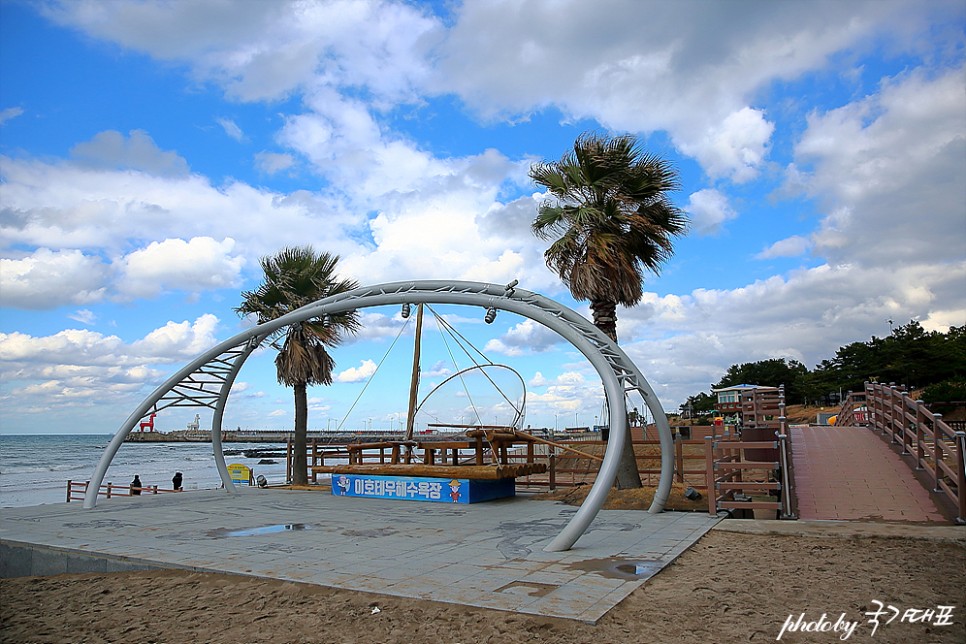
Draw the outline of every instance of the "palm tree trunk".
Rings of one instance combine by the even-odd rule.
[[[293,386],[295,402],[295,420],[293,444],[293,485],[308,485],[307,465],[307,388],[305,383],[300,383]]]
[[[628,432],[618,466],[616,484],[619,489],[637,489],[643,487],[631,438],[630,426]]]
[[[616,323],[617,319],[616,312],[616,302],[609,300],[592,300],[590,306],[593,316],[593,323],[598,328],[616,343],[617,339]]]
[[[617,478],[617,485],[619,489],[633,489],[643,487],[638,469],[636,457],[631,439],[630,423],[628,423],[626,436],[618,467]],[[608,300],[592,300],[590,304],[593,316],[594,325],[602,331],[616,343],[617,339],[616,324],[617,319],[616,312],[616,302]]]

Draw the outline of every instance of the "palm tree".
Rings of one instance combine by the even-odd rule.
[[[308,482],[305,456],[307,447],[307,386],[317,384],[328,385],[332,384],[335,362],[328,350],[339,345],[345,333],[355,333],[360,328],[357,313],[353,311],[307,320],[279,329],[271,338],[271,345],[279,352],[275,360],[278,383],[293,387],[295,404],[293,483],[304,485]],[[258,324],[276,319],[298,308],[329,296],[349,291],[359,286],[355,281],[340,279],[335,274],[340,257],[326,253],[317,254],[311,246],[286,247],[275,255],[261,258],[260,263],[264,273],[264,282],[255,290],[242,292],[243,303],[234,310],[241,315],[254,315]]]
[[[668,193],[679,188],[678,174],[669,161],[644,151],[632,135],[608,137],[595,133],[584,133],[575,142],[573,148],[558,161],[534,164],[529,175],[539,185],[547,189],[550,199],[541,204],[531,229],[538,238],[552,242],[545,252],[546,265],[559,275],[576,300],[589,300],[595,325],[617,343],[616,305],[633,306],[642,298],[645,272],[658,274],[660,266],[673,255],[673,238],[686,232],[688,224],[685,214],[671,203]],[[629,439],[617,478],[619,487],[642,487]]]

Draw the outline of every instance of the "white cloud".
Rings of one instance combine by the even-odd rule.
[[[19,259],[0,259],[0,288],[5,306],[32,309],[48,308],[66,303],[87,304],[103,299],[105,291],[103,286],[108,269],[99,258],[85,255],[77,250],[52,251],[46,248],[41,248],[30,255]]]
[[[178,323],[170,321],[163,327],[154,330],[142,339],[132,344],[132,349],[141,355],[158,357],[162,356],[172,359],[181,359],[194,357],[215,345],[218,341],[215,332],[218,327],[219,319],[211,314],[204,314],[192,323],[185,321]]]
[[[241,129],[232,119],[224,118],[218,118],[216,121],[230,138],[240,142],[245,139],[244,133]]]
[[[142,130],[132,130],[127,139],[120,132],[109,130],[99,133],[90,141],[75,145],[70,152],[72,158],[82,167],[105,170],[118,169],[134,170],[162,176],[174,176],[187,174],[189,170],[187,161],[174,152],[160,150],[150,136]]]
[[[295,163],[295,159],[292,155],[284,153],[260,152],[255,155],[255,166],[262,172],[266,174],[273,175],[288,169],[292,167]]]
[[[896,279],[891,267],[825,266],[796,271],[786,278],[774,277],[731,290],[697,290],[683,297],[650,297],[648,309],[638,307],[622,311],[621,344],[663,400],[683,401],[687,396],[706,389],[723,375],[730,365],[780,357],[795,359],[813,369],[821,360],[832,358],[839,347],[877,335],[882,338],[889,333],[886,319],[907,321],[917,317],[927,329],[946,330],[949,324],[963,325],[966,315],[961,295],[966,261],[952,266],[904,265],[902,279]]]
[[[427,72],[426,54],[439,28],[439,23],[408,4],[375,0],[336,0],[332,2],[305,2],[241,3],[226,11],[222,1],[208,0],[172,4],[153,1],[107,6],[95,0],[81,0],[43,7],[49,17],[87,33],[163,59],[187,61],[199,78],[221,82],[233,96],[246,100],[278,99],[301,87],[321,81],[341,86],[367,87],[378,96],[397,97],[410,95],[413,87]]]
[[[717,234],[721,232],[725,223],[730,220],[735,219],[738,215],[729,204],[726,196],[718,190],[712,189],[703,189],[689,195],[689,205],[684,209],[689,213],[692,225],[699,233],[707,235]]]
[[[232,253],[236,243],[229,237],[219,242],[209,237],[197,237],[186,241],[179,239],[166,239],[160,242],[153,242],[146,247],[126,255],[119,263],[118,289],[128,297],[149,297],[170,289],[198,292],[204,290],[238,286],[241,271],[246,259]]]
[[[439,91],[453,91],[486,118],[524,114],[554,105],[571,120],[592,119],[613,130],[639,132],[668,131],[677,145],[695,156],[712,176],[729,177],[738,182],[754,177],[764,159],[773,127],[752,102],[772,82],[792,80],[807,72],[822,70],[831,56],[847,48],[861,46],[878,31],[894,32],[891,42],[896,51],[915,46],[910,29],[912,5],[899,3],[822,3],[820,11],[811,3],[710,3],[700,2],[644,3],[633,0],[611,0],[606,9],[584,2],[467,0],[457,10],[456,22],[440,50],[439,74],[433,78]]]
[[[362,382],[368,379],[375,373],[377,366],[374,361],[367,359],[362,361],[358,367],[350,367],[340,372],[334,377],[334,381],[344,383],[353,383]]]
[[[966,68],[961,67],[933,78],[918,70],[883,82],[881,92],[825,113],[815,112],[808,117],[808,128],[795,148],[796,164],[791,170],[794,181],[825,207],[826,215],[813,238],[814,252],[838,263],[850,262],[873,266],[892,265],[897,262],[954,261],[962,258],[966,204],[962,197],[962,186],[966,184],[966,101],[962,80]]]
[[[744,107],[724,117],[721,122],[710,125],[701,137],[682,138],[680,147],[683,152],[697,158],[711,178],[728,177],[736,183],[742,183],[755,178],[766,157],[768,143],[774,130],[774,125],[766,120],[761,110]]]
[[[485,352],[497,353],[509,356],[516,356],[547,351],[563,341],[561,337],[554,332],[532,320],[528,319],[513,326],[500,338],[488,341],[484,348]]]
[[[20,116],[24,113],[23,109],[19,107],[13,107],[0,110],[0,125],[2,125],[6,122]]]
[[[759,259],[768,259],[780,257],[796,257],[804,255],[809,250],[810,246],[809,240],[801,236],[796,235],[775,242],[755,256]]]
[[[72,319],[86,325],[91,325],[97,320],[97,315],[89,309],[80,309],[73,313],[68,315],[68,318]]]

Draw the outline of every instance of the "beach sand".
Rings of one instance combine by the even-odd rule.
[[[775,641],[788,616],[814,621],[824,613],[834,622],[842,614],[859,624],[849,642],[966,642],[966,546],[963,541],[889,537],[787,536],[739,533],[714,529],[668,567],[620,603],[595,625],[571,621],[230,575],[166,571],[23,578],[0,580],[0,642],[303,642],[496,643],[751,642]],[[904,611],[954,604],[953,625],[885,622],[892,612],[883,617],[874,638],[865,612],[876,608],[875,599]],[[781,642],[838,642],[842,633],[785,633]]]

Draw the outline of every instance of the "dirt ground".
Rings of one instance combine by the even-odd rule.
[[[848,642],[966,642],[966,545],[962,542],[901,538],[813,537],[743,534],[714,529],[672,564],[604,616],[596,625],[571,621],[254,578],[174,571],[68,575],[0,580],[0,642],[301,642],[495,643],[552,642],[562,644],[595,642],[767,642],[781,636],[781,642],[841,642],[842,632],[780,632],[787,619],[815,622],[824,614],[831,625],[843,614],[857,625]],[[954,605],[951,620],[933,615],[927,622],[909,623],[907,609],[938,609]],[[874,638],[868,613],[878,608],[877,600],[886,606]],[[889,604],[902,612],[892,623],[885,623],[892,614]]]

